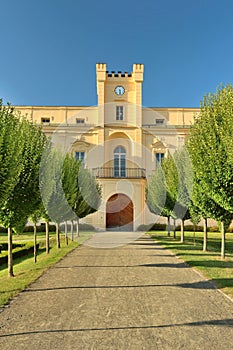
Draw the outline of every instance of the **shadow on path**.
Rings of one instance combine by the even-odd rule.
[[[151,329],[174,327],[191,326],[189,327],[198,326],[208,325],[221,326],[225,326],[232,327],[233,325],[233,319],[222,319],[218,320],[210,320],[194,322],[183,323],[171,324],[156,325],[140,326],[110,327],[90,328],[63,329],[45,330],[43,330],[23,332],[4,334],[0,335],[0,338],[9,337],[29,335],[38,334],[61,333],[74,332],[79,332],[102,331],[134,330]]]
[[[57,290],[76,289],[115,289],[119,288],[119,289],[123,288],[127,289],[134,288],[144,288],[171,287],[187,288],[200,289],[216,289],[214,285],[211,282],[207,281],[201,281],[197,282],[190,283],[170,284],[154,284],[132,285],[110,285],[104,286],[106,285],[80,286],[68,286],[58,287],[46,288],[26,289],[21,293],[40,292],[53,291]]]

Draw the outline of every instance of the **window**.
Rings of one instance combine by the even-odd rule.
[[[123,106],[116,106],[116,120],[123,120]]]
[[[125,147],[119,146],[114,150],[114,177],[126,177],[126,152],[124,148]]]
[[[41,123],[50,123],[50,118],[43,117],[42,119],[41,117]]]
[[[156,125],[163,125],[164,123],[164,119],[156,119],[155,121]]]
[[[162,161],[164,157],[164,153],[155,153],[155,163],[156,165],[160,163],[162,162],[160,161]]]
[[[84,124],[85,123],[85,119],[83,118],[76,118],[76,123],[79,124]]]
[[[81,161],[84,166],[85,162],[85,152],[81,151],[82,152],[79,151],[77,152],[75,152],[75,156],[76,160],[81,160]]]

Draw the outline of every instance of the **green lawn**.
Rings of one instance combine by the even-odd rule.
[[[14,263],[14,278],[9,278],[6,264],[0,266],[0,306],[1,306],[7,303],[20,291],[24,289],[41,275],[44,271],[57,262],[83,242],[89,238],[94,233],[86,232],[82,232],[81,237],[77,241],[73,242],[69,240],[69,244],[68,247],[65,243],[64,235],[61,235],[61,249],[56,249],[56,245],[55,232],[50,233],[50,241],[51,249],[49,254],[46,254],[45,249],[45,233],[38,233],[38,242],[40,242],[40,248],[39,250],[36,265],[32,254],[15,260]],[[24,242],[33,241],[33,233],[26,233],[28,234],[13,235],[13,242]],[[0,242],[7,242],[7,235],[0,233]]]
[[[215,283],[219,289],[233,298],[233,233],[227,233],[226,238],[227,239],[226,246],[226,256],[225,260],[221,260],[220,254],[221,238],[221,234],[212,232],[208,233],[208,251],[203,253],[202,248],[203,233],[199,232],[195,234],[195,240],[193,232],[185,232],[185,243],[183,244],[179,243],[180,237],[180,232],[177,232],[177,238],[168,237],[166,232],[162,231],[152,231],[147,233],[160,244],[174,253],[190,265],[201,272],[204,276]]]

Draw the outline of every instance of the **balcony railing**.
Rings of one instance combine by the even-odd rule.
[[[140,178],[146,178],[146,170],[142,168],[126,168],[122,169],[111,167],[102,167],[100,168],[96,168],[92,169],[93,171],[93,175],[97,178],[133,178],[131,179]]]

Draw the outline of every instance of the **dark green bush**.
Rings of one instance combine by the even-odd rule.
[[[153,224],[142,224],[138,226],[137,231],[165,231],[167,230],[167,226],[168,225],[159,223],[155,223]]]
[[[20,247],[19,246],[13,249],[12,256],[13,254],[13,259],[14,259],[31,254],[34,252],[34,245],[32,242],[28,242]],[[7,263],[8,259],[8,256],[6,251],[3,256],[0,256],[0,264],[2,264]],[[38,252],[39,246],[39,242],[36,246]]]
[[[142,224],[138,226],[137,231],[149,231],[151,228],[152,224],[148,225],[144,224]]]
[[[20,243],[12,243],[12,249],[19,248],[17,247],[22,247],[26,244]],[[2,250],[3,250],[7,251],[8,249],[8,243],[3,242],[2,244],[1,242]]]
[[[184,229],[185,231],[189,231],[193,232],[194,230],[194,225],[184,225]],[[198,232],[203,232],[203,226],[197,225],[196,226],[195,231]],[[181,226],[179,225],[177,225],[176,228],[177,231],[180,231],[181,230]]]
[[[5,228],[1,226],[0,227],[0,233],[7,233],[8,232],[7,228]]]
[[[152,227],[151,225],[150,231],[157,231],[155,230],[160,231],[166,231],[167,229],[167,224],[157,223],[155,223],[155,225],[154,223]],[[172,224],[171,227],[172,229]]]
[[[24,227],[23,232],[27,233],[28,232],[34,232],[34,227],[30,225],[28,225]],[[45,224],[43,223],[39,224],[41,225],[37,225],[37,232],[45,232]],[[49,224],[49,230],[50,232],[54,232],[56,229],[55,225]]]
[[[96,231],[96,228],[90,224],[84,223],[80,223],[79,226],[79,230],[82,231]],[[61,232],[65,232],[65,225],[63,224],[62,223],[59,227]],[[68,234],[70,231],[71,233],[71,226],[69,222],[67,225]],[[76,223],[74,223],[74,230],[76,233]]]

